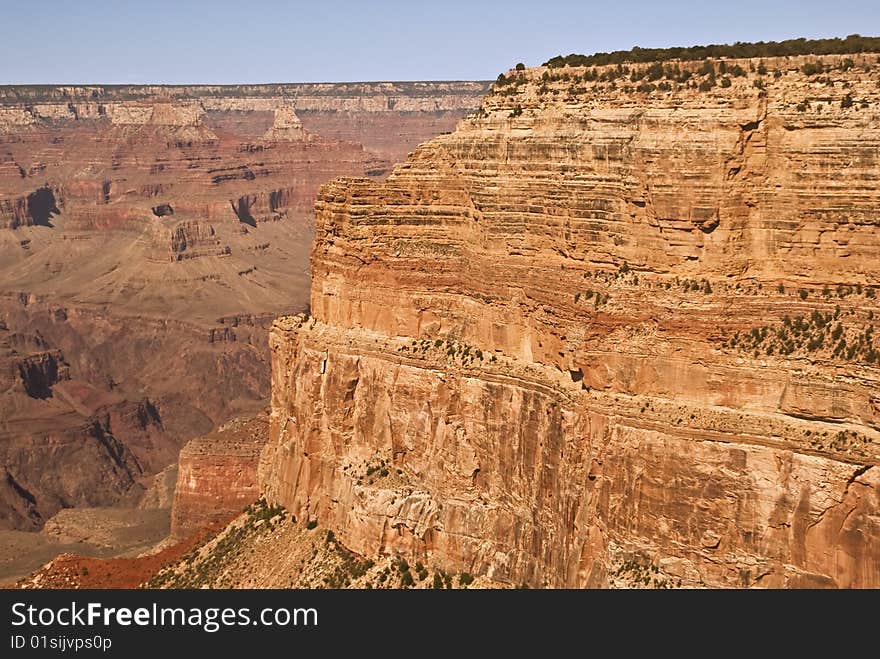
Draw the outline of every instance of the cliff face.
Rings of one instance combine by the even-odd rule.
[[[877,55],[726,62],[729,72],[699,73],[700,63],[684,63],[648,85],[611,68],[514,71],[458,129],[421,146],[383,182],[343,178],[323,187],[317,207],[310,317],[281,318],[273,326],[271,436],[260,468],[264,492],[300,518],[317,518],[351,548],[368,555],[396,552],[515,584],[566,586],[809,586],[876,587],[880,584],[880,424],[876,286],[880,285],[877,234],[880,77]],[[819,58],[826,69],[807,77],[802,66]]]

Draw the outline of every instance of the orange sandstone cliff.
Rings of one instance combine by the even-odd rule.
[[[261,486],[270,501],[282,504],[299,519],[316,519],[350,549],[367,556],[397,553],[448,569],[531,586],[879,587],[880,583],[880,340],[876,334],[880,200],[880,65],[873,55],[728,61],[741,75],[699,73],[702,63],[685,63],[650,84],[640,77],[647,64],[607,78],[608,68],[533,69],[510,73],[455,131],[423,144],[383,182],[348,177],[325,185],[319,195],[312,260],[311,314],[279,318],[271,329],[272,389],[269,443],[260,460]],[[820,61],[819,72],[804,73],[804,63]]]

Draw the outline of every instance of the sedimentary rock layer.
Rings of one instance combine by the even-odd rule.
[[[874,54],[709,63],[680,63],[652,74],[648,67],[509,71],[476,113],[453,132],[422,145],[383,182],[343,178],[325,186],[319,196],[312,262],[311,314],[277,321],[271,334],[273,372],[270,438],[260,470],[264,491],[298,517],[315,517],[351,548],[369,555],[394,552],[515,584],[562,586],[809,586],[876,587],[880,584],[880,420],[877,324],[880,98],[878,57]]]
[[[177,483],[172,511],[171,532],[173,537],[184,538],[214,523],[234,517],[260,497],[257,469],[259,457],[268,437],[268,417],[264,414],[250,419],[235,419],[225,424],[214,433],[192,440],[180,451]]]

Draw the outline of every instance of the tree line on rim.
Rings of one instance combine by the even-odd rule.
[[[880,51],[880,37],[865,37],[855,34],[845,38],[809,39],[801,38],[782,41],[758,42],[737,42],[733,44],[661,48],[645,48],[635,47],[629,50],[621,50],[608,53],[600,52],[592,55],[572,54],[565,56],[559,55],[542,64],[551,68],[597,66],[610,64],[655,62],[675,59],[686,60],[699,60],[709,58],[747,58],[810,55],[847,54]]]

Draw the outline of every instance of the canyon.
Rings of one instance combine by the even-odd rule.
[[[268,503],[331,530],[335,539],[362,557],[394,556],[511,585],[538,587],[879,587],[880,575],[880,415],[877,322],[880,113],[880,58],[874,53],[587,67],[539,67],[503,73],[479,109],[452,132],[424,143],[383,181],[344,177],[322,186],[317,203],[310,313],[280,317],[271,328],[272,382],[269,441],[259,464],[261,487]]]
[[[228,409],[178,431],[179,464],[143,482],[137,467],[163,447],[153,426],[192,367],[163,356],[159,403],[129,395],[101,403],[100,446],[118,456],[103,476],[110,491],[128,490],[132,505],[163,507],[173,499],[169,539],[124,567],[127,581],[109,579],[110,563],[62,556],[20,585],[80,587],[141,583],[147,587],[854,588],[880,588],[880,379],[878,223],[880,204],[880,55],[873,53],[571,66],[566,61],[506,71],[452,130],[430,120],[432,134],[402,159],[381,129],[371,137],[353,135],[390,120],[401,105],[437,113],[415,97],[357,99],[340,90],[329,113],[326,86],[304,86],[293,111],[278,112],[252,133],[297,141],[323,126],[325,140],[362,143],[373,159],[315,188],[314,227],[299,248],[310,251],[310,281],[282,280],[271,293],[302,301],[268,309],[259,323],[228,319],[199,298],[174,308],[232,355],[222,362],[200,355],[202,380],[175,403]],[[84,319],[35,293],[17,296],[4,324],[10,390],[19,406],[104,399],[107,393],[65,394],[82,388],[74,343],[45,329]],[[261,192],[227,195],[245,237],[279,220]],[[268,412],[237,388],[251,349],[271,371]],[[211,232],[186,229],[166,262],[176,265],[234,258],[241,248],[229,237],[230,254],[176,258],[188,248],[212,250]],[[53,225],[63,196],[50,187],[38,197],[9,204],[9,224],[39,208]],[[19,516],[31,514],[17,475],[10,472],[4,496]],[[118,357],[118,382],[154,348],[136,344]],[[111,440],[115,413],[139,429],[119,449]],[[244,130],[251,120],[233,113],[214,119],[211,131]],[[88,307],[89,331],[131,333]],[[165,90],[110,90],[126,103]],[[59,521],[47,529],[70,542],[82,538]],[[14,103],[30,103],[45,90],[20,89]],[[206,109],[216,89],[187,92]],[[344,124],[341,112],[373,112]],[[156,206],[158,220],[170,223],[171,210]],[[408,114],[397,129],[415,137]],[[123,308],[137,292],[117,296]]]
[[[61,509],[137,506],[149,495],[155,475],[176,462],[181,446],[239,416],[256,414],[269,398],[268,329],[276,315],[307,309],[310,278],[308,256],[314,233],[314,204],[319,185],[339,175],[367,176],[379,181],[419,143],[453,128],[458,119],[477,108],[488,82],[408,82],[226,86],[0,86],[0,465],[0,530],[37,531]],[[168,517],[172,503],[169,497],[152,497]]]

